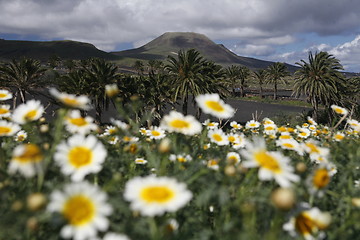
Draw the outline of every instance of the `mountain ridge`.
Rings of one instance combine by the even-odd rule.
[[[274,63],[274,62],[248,57],[239,56],[234,53],[221,44],[217,44],[204,35],[202,34],[191,32],[167,32],[154,39],[141,47],[122,51],[110,52],[111,53],[118,56],[123,60],[127,59],[148,60],[155,59],[164,60],[169,55],[176,53],[180,50],[185,50],[193,48],[199,51],[204,57],[221,65],[227,66],[239,64],[250,68],[254,70],[265,68]],[[290,71],[295,71],[298,67],[288,64],[286,64]]]

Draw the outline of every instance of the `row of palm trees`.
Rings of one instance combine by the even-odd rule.
[[[125,104],[131,100],[131,96],[135,95],[141,98],[145,106],[152,109],[157,117],[161,117],[166,104],[176,105],[181,100],[183,113],[187,114],[189,102],[195,104],[193,96],[213,92],[218,93],[223,97],[229,96],[230,92],[228,89],[240,88],[240,95],[244,97],[246,82],[251,78],[257,80],[260,89],[259,94],[263,95],[262,85],[266,83],[272,84],[274,88],[274,99],[277,98],[278,85],[285,82],[286,77],[290,75],[284,63],[277,62],[264,69],[253,71],[244,66],[236,65],[229,66],[225,68],[206,59],[196,49],[180,50],[176,57],[170,55],[165,63],[155,60],[150,60],[146,70],[143,63],[137,62],[136,67],[138,74],[121,74],[117,66],[102,59],[91,59],[78,63],[75,67],[72,63],[72,69],[64,75],[55,72],[55,76],[51,80],[46,73],[46,69],[42,67],[38,61],[31,59],[14,60],[0,65],[0,86],[15,89],[15,100],[20,97],[21,102],[25,102],[26,94],[31,94],[47,85],[56,85],[62,91],[75,94],[83,94],[91,96],[92,101],[96,114],[96,118],[100,123],[103,110],[110,106],[111,101],[105,93],[105,85],[116,83],[120,90],[120,96]],[[358,95],[358,79],[348,79],[340,72],[343,68],[339,60],[326,52],[312,53],[310,51],[308,61],[302,60],[296,64],[300,67],[294,75],[294,94],[307,96],[313,108],[313,117],[317,119],[321,103],[328,110],[332,104],[342,105],[348,103],[357,104],[355,96]],[[198,117],[202,114],[198,112]]]

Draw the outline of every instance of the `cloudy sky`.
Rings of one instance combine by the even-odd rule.
[[[221,43],[238,55],[254,57],[260,59],[285,62],[293,64],[301,59],[307,60],[308,51],[327,51],[339,59],[347,71],[360,72],[360,0],[354,0],[178,0],[0,0],[0,38],[7,39],[38,40],[58,40],[67,39],[88,42],[105,51],[123,50],[138,47],[159,36],[165,32],[195,32],[204,34],[217,43]]]

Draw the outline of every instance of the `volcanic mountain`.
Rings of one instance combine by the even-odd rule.
[[[223,45],[221,44],[217,44],[204,35],[202,34],[190,32],[167,32],[146,44],[138,48],[116,52],[110,52],[113,54],[121,57],[120,62],[133,62],[136,60],[152,60],[150,59],[162,60],[166,59],[168,55],[176,55],[179,50],[185,50],[193,48],[197,50],[207,59],[224,66],[233,65],[242,65],[254,69],[252,70],[265,68],[274,63],[273,62],[261,60],[253,58],[239,56],[232,52]],[[286,65],[291,72],[297,67],[291,65]]]
[[[23,57],[31,58],[43,61],[47,61],[50,57],[55,56],[59,57],[62,59],[69,59],[78,60],[87,59],[93,57],[103,58],[107,60],[114,60],[118,58],[118,57],[109,53],[102,51],[98,49],[93,45],[88,43],[66,40],[62,41],[29,41],[7,40],[0,39],[0,60],[8,60],[17,59]]]

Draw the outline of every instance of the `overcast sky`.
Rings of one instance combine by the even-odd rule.
[[[204,34],[217,43],[221,43],[238,55],[254,57],[260,59],[284,62],[292,64],[302,59],[307,60],[309,51],[327,51],[339,59],[347,71],[360,72],[360,0],[355,0],[0,0],[0,38],[8,39],[41,40],[67,39],[88,42],[105,51],[123,50],[138,47],[159,36],[165,32],[195,32]]]

